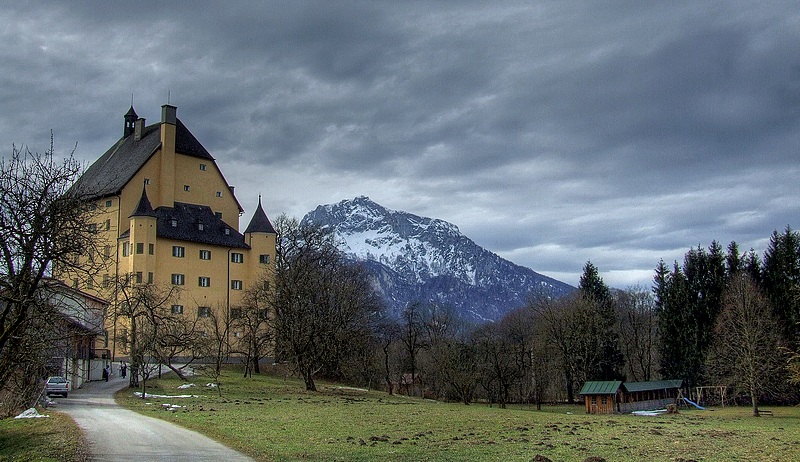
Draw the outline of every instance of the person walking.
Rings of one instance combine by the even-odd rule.
[[[108,365],[106,365],[103,370],[102,376],[104,381],[108,382],[110,373],[110,370]]]
[[[122,361],[120,368],[121,377],[124,378],[126,377],[127,365],[125,362],[126,361]]]

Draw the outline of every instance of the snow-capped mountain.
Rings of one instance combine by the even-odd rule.
[[[335,233],[341,249],[349,257],[362,262],[373,276],[376,286],[393,313],[400,313],[408,303],[417,301],[447,304],[455,308],[464,317],[473,321],[497,320],[509,311],[524,305],[533,293],[542,292],[555,297],[571,292],[573,287],[508,261],[481,247],[465,236],[452,223],[385,208],[363,196],[333,204],[319,206],[303,218],[303,222],[317,225]]]

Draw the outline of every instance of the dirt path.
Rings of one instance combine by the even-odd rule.
[[[144,416],[123,408],[114,402],[113,394],[127,385],[127,380],[114,375],[109,382],[92,382],[84,384],[83,389],[71,391],[68,398],[53,398],[58,403],[54,408],[69,415],[81,428],[89,443],[88,450],[94,461],[213,461],[237,462],[253,460],[205,436],[162,420]]]

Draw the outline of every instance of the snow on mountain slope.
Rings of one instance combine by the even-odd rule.
[[[543,292],[556,298],[575,289],[567,284],[539,274],[530,269],[516,265],[484,249],[462,234],[455,225],[444,221],[387,209],[362,195],[352,200],[344,200],[336,204],[321,205],[304,217],[302,222],[315,224],[336,234],[341,250],[351,258],[364,262],[374,279],[376,286],[393,312],[398,313],[411,301],[432,302],[451,305],[465,317],[476,321],[497,320],[509,311],[524,305],[534,292]]]

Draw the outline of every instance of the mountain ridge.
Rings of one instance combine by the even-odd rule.
[[[457,226],[443,220],[419,216],[411,213],[387,209],[363,195],[350,200],[346,199],[334,204],[321,205],[301,219],[303,223],[316,225],[335,234],[340,250],[353,260],[362,262],[369,272],[378,291],[394,314],[399,314],[406,305],[415,301],[440,303],[450,305],[463,317],[480,322],[497,320],[509,311],[523,306],[534,293],[539,292],[549,296],[558,297],[572,291],[573,287],[502,258],[480,246],[459,231]]]

